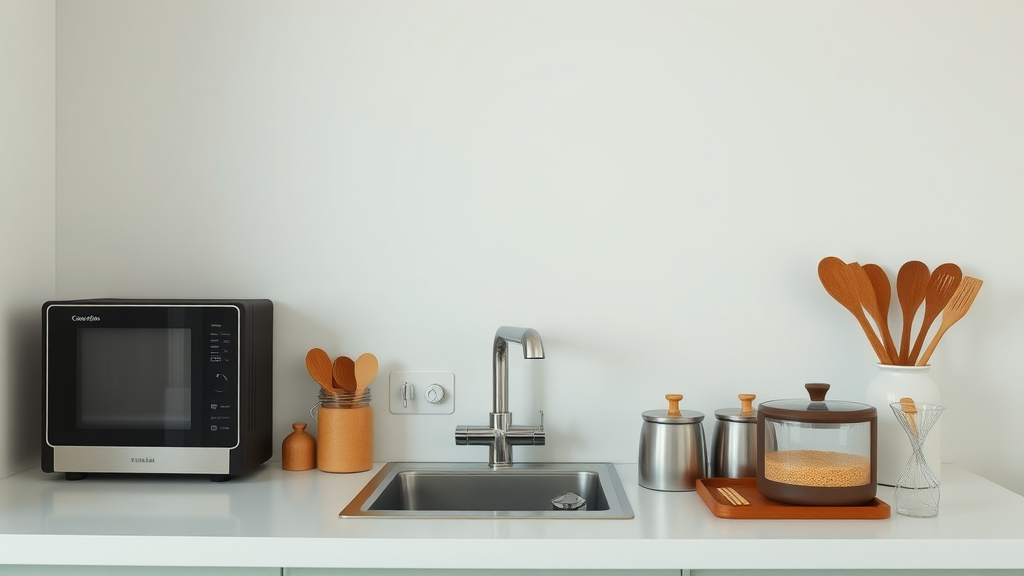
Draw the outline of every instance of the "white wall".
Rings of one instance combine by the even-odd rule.
[[[38,464],[40,305],[54,294],[55,100],[55,6],[53,1],[19,0],[0,0],[0,478]]]
[[[512,410],[518,423],[531,423],[544,410],[548,446],[516,449],[517,460],[635,461],[642,411],[664,407],[664,393],[682,392],[684,406],[711,415],[747,391],[762,399],[801,396],[805,381],[830,381],[835,399],[862,400],[876,360],[853,318],[824,292],[816,276],[817,261],[826,255],[879,264],[893,276],[905,260],[954,261],[987,283],[969,316],[948,333],[932,360],[945,403],[943,456],[1024,494],[1024,451],[1014,407],[1024,404],[1019,363],[1024,309],[1021,153],[1024,149],[1024,3],[904,1],[412,0],[404,1],[60,0],[57,9],[57,296],[270,297],[276,304],[275,406],[279,441],[296,421],[306,421],[318,389],[302,366],[305,350],[318,345],[337,355],[378,354],[376,460],[484,460],[486,449],[454,446],[456,424],[484,424],[490,409],[490,340],[500,324],[532,326],[545,338],[547,360],[511,363]],[[393,416],[382,399],[391,370],[442,370],[456,373],[456,411],[452,416]]]

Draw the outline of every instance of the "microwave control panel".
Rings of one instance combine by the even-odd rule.
[[[204,385],[203,428],[204,444],[210,446],[234,446],[238,438],[239,407],[238,366],[239,356],[236,344],[238,327],[237,310],[230,308],[224,308],[219,310],[228,314],[234,318],[209,318],[204,320],[205,339],[203,343],[204,369]]]

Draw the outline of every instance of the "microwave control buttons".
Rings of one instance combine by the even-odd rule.
[[[229,331],[225,331],[225,325],[218,323],[213,323],[208,326],[207,349],[208,356],[211,363],[227,363],[231,362],[230,356],[232,352],[233,333]]]
[[[229,383],[229,379],[224,373],[219,373],[215,375],[213,382],[213,388],[215,392],[222,393],[226,391]]]

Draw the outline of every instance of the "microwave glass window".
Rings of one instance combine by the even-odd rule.
[[[79,427],[88,428],[187,429],[191,427],[191,329],[128,329],[96,328],[78,330],[78,357],[81,363],[79,375]]]

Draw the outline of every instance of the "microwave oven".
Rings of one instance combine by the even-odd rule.
[[[219,482],[251,471],[272,456],[272,385],[273,303],[268,300],[155,300],[95,299],[45,302],[42,309],[43,358],[41,467],[44,472],[63,472],[70,481],[83,478],[89,473],[188,474],[207,475]]]

